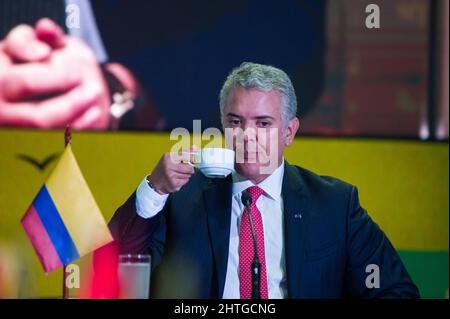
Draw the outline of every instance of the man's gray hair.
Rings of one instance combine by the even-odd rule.
[[[281,113],[284,128],[296,115],[297,111],[297,99],[291,80],[285,72],[272,66],[259,64],[256,63],[244,62],[237,68],[233,69],[224,83],[219,96],[220,104],[221,118],[223,124],[224,108],[228,101],[227,100],[231,92],[238,86],[248,89],[256,89],[261,91],[268,92],[273,90],[277,91],[281,94],[282,106]]]

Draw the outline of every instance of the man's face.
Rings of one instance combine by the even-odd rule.
[[[254,89],[247,89],[240,87],[236,87],[230,94],[227,105],[224,108],[223,124],[225,129],[232,128],[234,137],[233,142],[233,148],[236,152],[236,163],[235,167],[238,173],[254,182],[259,183],[281,164],[282,159],[285,146],[291,143],[294,136],[298,128],[298,119],[296,118],[288,123],[287,128],[283,129],[283,124],[281,111],[282,103],[280,92],[274,91],[265,92]],[[268,172],[267,168],[268,166],[272,167]],[[245,132],[243,136],[240,132]]]

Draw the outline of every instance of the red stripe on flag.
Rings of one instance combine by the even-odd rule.
[[[33,205],[31,205],[27,212],[22,219],[21,222],[40,260],[45,272],[49,272],[62,266],[60,259],[53,245],[51,240],[46,231]]]

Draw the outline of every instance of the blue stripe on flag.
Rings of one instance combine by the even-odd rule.
[[[43,186],[34,200],[33,204],[48,234],[63,265],[67,265],[72,261],[79,258],[79,254],[71,237],[45,185]]]

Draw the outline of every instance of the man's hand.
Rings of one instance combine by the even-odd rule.
[[[179,191],[189,180],[195,172],[194,168],[187,163],[192,161],[192,157],[191,152],[197,151],[198,147],[194,145],[185,152],[177,154],[166,153],[161,158],[149,177],[157,192],[162,195]],[[180,160],[174,160],[174,158],[178,158]]]
[[[4,41],[0,41],[0,126],[15,126],[45,128],[61,128],[69,124],[75,129],[106,129],[109,122],[109,108],[111,104],[108,89],[99,66],[93,53],[85,43],[74,37],[66,36],[60,27],[48,19],[42,19],[36,25],[34,29],[30,26],[20,25],[11,30]]]

